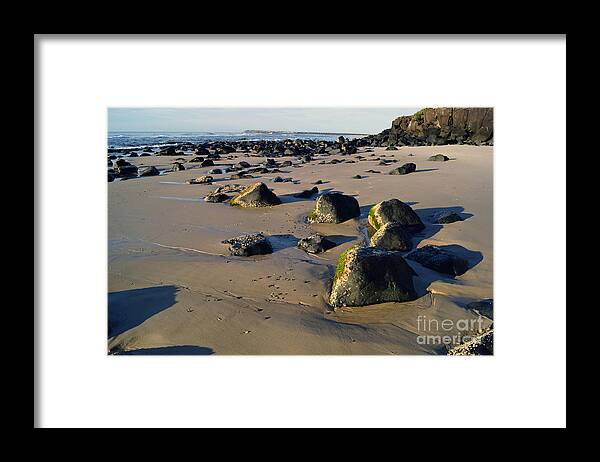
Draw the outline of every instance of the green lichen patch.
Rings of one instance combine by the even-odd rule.
[[[315,208],[308,214],[307,219],[309,222],[314,221],[316,220],[317,216],[316,208]]]
[[[378,204],[377,204],[370,209],[368,216],[368,221],[369,225],[373,228],[374,231],[377,231],[381,226],[381,224],[377,216]]]

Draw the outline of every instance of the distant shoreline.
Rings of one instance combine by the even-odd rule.
[[[167,133],[165,134],[173,133],[207,134],[246,134],[250,135],[255,134],[294,134],[305,135],[309,134],[324,135],[337,135],[360,136],[368,136],[373,134],[367,133],[335,132],[304,131],[267,130],[255,130],[233,131],[165,131],[161,130],[151,131],[123,130],[109,130],[108,133]]]

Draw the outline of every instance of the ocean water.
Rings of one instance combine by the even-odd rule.
[[[216,141],[248,141],[271,140],[296,139],[307,139],[333,141],[340,136],[350,139],[366,136],[362,135],[339,133],[320,133],[298,132],[265,132],[255,133],[243,132],[239,133],[227,132],[108,132],[108,148],[137,148],[142,149],[146,147],[160,147],[173,145],[185,142],[198,143]]]

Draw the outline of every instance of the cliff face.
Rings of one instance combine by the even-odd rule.
[[[392,126],[379,134],[369,137],[372,145],[427,145],[460,144],[493,145],[493,108],[425,108],[410,116],[402,116],[392,121]]]

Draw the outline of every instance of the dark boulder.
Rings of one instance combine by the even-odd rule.
[[[413,282],[414,272],[399,253],[371,247],[365,248],[353,247],[340,255],[337,263],[329,300],[330,305],[335,308],[345,306],[362,306],[387,302],[404,302],[417,299],[417,295]]]
[[[386,223],[377,230],[372,236],[370,240],[371,247],[372,246],[394,251],[405,251],[410,250],[412,246],[410,233],[407,232],[403,224],[395,223]]]
[[[214,203],[218,203],[223,202],[229,199],[231,197],[225,193],[219,192],[214,191],[205,196],[204,201]]]
[[[193,163],[200,163],[204,161],[205,159],[202,157],[194,157],[188,162]]]
[[[206,159],[201,162],[201,167],[213,166],[215,165],[212,159]]]
[[[120,177],[136,177],[138,173],[138,169],[136,166],[130,165],[117,166],[115,168],[115,174]]]
[[[417,262],[423,266],[432,270],[452,276],[458,276],[464,274],[468,269],[468,264],[467,260],[444,248],[432,245],[427,245],[408,254],[406,258]]]
[[[124,159],[117,159],[114,163],[115,166],[119,167],[124,166],[126,166],[133,165]]]
[[[208,175],[204,175],[197,178],[191,179],[186,182],[189,184],[211,184],[213,180],[213,177]]]
[[[336,243],[319,234],[315,234],[313,235],[299,240],[297,247],[309,253],[319,253],[324,252],[336,246]]]
[[[412,163],[407,163],[397,168],[396,168],[389,172],[390,175],[402,175],[411,173],[416,171],[416,164]]]
[[[265,254],[269,254],[273,252],[272,246],[267,238],[261,233],[245,235],[222,241],[225,244],[229,244],[229,250],[232,256],[248,256]]]
[[[434,216],[434,222],[438,224],[447,224],[459,221],[463,221],[464,220],[458,213],[454,212],[441,212]]]
[[[224,172],[221,169],[217,168],[216,169],[212,169],[208,171],[208,174],[221,174]]]
[[[143,167],[139,169],[138,173],[140,177],[155,176],[159,176],[160,172],[156,167],[152,166],[147,166],[149,167]]]
[[[109,172],[108,175],[108,182],[113,182],[115,178],[114,174],[113,174]]]
[[[307,219],[309,223],[338,223],[346,221],[352,218],[356,218],[360,216],[360,209],[358,201],[354,197],[345,195],[340,193],[328,193],[320,196],[316,202],[315,209],[308,215]]]
[[[249,166],[251,165],[247,162],[245,161],[241,161],[236,164],[237,167],[243,169],[251,167]]]
[[[436,155],[431,156],[427,159],[430,161],[448,161],[449,159],[450,158],[442,154],[438,154]]]
[[[281,204],[281,200],[262,182],[258,182],[249,186],[230,201],[231,205],[243,207],[263,207]]]
[[[425,226],[419,217],[409,205],[395,198],[387,200],[374,205],[370,210],[368,216],[368,223],[376,232],[382,226],[387,223],[398,223],[404,226],[405,230],[411,233],[418,232],[424,229]]]
[[[178,162],[176,162],[173,164],[172,171],[181,171],[185,170],[185,169],[184,165]]]
[[[319,191],[317,187],[313,187],[313,188],[309,190],[305,190],[299,193],[294,195],[295,198],[309,198],[318,193]]]

